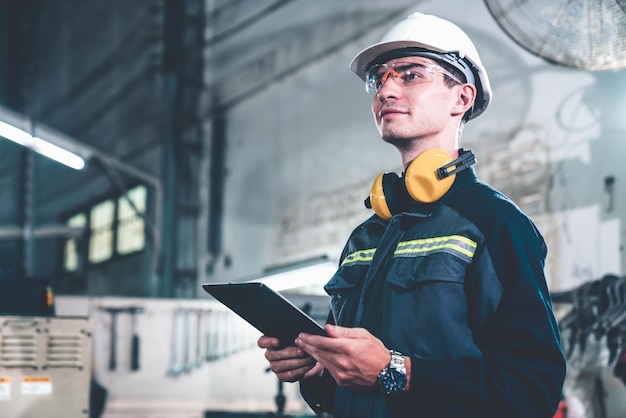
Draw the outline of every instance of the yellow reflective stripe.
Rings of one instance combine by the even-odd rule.
[[[345,258],[341,264],[343,266],[349,264],[366,264],[372,261],[373,255],[376,250],[375,248],[370,249],[360,250],[350,254]]]
[[[466,237],[459,235],[447,236],[406,241],[399,243],[393,256],[406,257],[411,257],[424,256],[436,252],[446,252],[450,254],[455,255],[469,262],[473,257],[477,246],[476,242]]]
[[[448,236],[411,240],[398,243],[393,257],[419,257],[438,252],[444,252],[461,258],[469,263],[473,257],[477,246],[476,242],[462,235],[453,235]],[[342,261],[341,266],[360,264],[368,264],[372,261],[376,248],[360,250],[350,254]]]

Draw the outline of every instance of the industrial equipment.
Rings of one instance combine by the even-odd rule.
[[[89,397],[92,357],[92,337],[88,318],[81,317],[0,316],[0,416],[10,418],[84,418],[89,416]]]

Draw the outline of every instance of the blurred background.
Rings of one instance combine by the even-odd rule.
[[[474,40],[490,78],[495,95],[489,110],[466,126],[460,144],[475,151],[478,176],[511,197],[537,224],[550,248],[545,272],[561,324],[569,371],[564,393],[572,417],[622,417],[626,414],[625,385],[626,288],[623,284],[626,192],[626,13],[626,1],[406,0],[0,0],[0,339],[0,417],[146,417],[181,418],[288,415],[313,416],[293,384],[278,384],[255,342],[260,334],[203,291],[202,283],[255,280],[283,274],[278,290],[322,324],[329,310],[323,287],[332,275],[343,245],[352,229],[372,214],[362,204],[377,173],[402,169],[396,150],[379,139],[363,83],[347,67],[353,56],[414,10],[455,21]]]

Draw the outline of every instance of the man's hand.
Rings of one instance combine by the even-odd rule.
[[[270,364],[270,368],[282,382],[293,382],[316,375],[321,375],[324,368],[320,365],[300,347],[294,346],[285,347],[281,348],[279,340],[275,338],[265,336],[261,336],[257,343],[260,348],[266,349],[265,356]]]
[[[300,334],[296,340],[296,345],[302,350],[307,353],[329,372],[339,386],[372,386],[376,381],[378,374],[389,364],[391,357],[390,352],[382,342],[365,329],[361,328],[348,328],[326,324],[326,331],[329,337],[320,336],[309,334]]]

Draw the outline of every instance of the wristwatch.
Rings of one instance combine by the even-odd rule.
[[[380,373],[377,379],[384,393],[388,395],[394,395],[402,392],[405,388],[407,383],[405,362],[405,358],[401,353],[391,350],[390,349],[391,357],[390,363]]]

